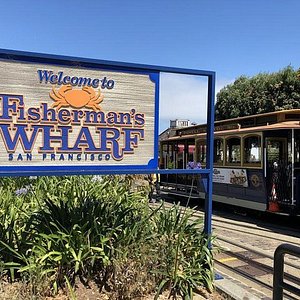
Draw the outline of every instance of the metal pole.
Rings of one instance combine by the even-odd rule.
[[[274,257],[274,265],[273,284],[273,300],[282,300],[283,298],[283,285],[282,287],[283,282],[284,264],[284,255],[285,253],[283,252],[281,247],[278,247],[275,252]]]
[[[292,129],[292,150],[291,148],[292,152],[292,162],[291,183],[292,195],[291,193],[292,201],[292,205],[295,205],[296,203],[294,195],[294,166],[295,160],[294,162],[295,158],[295,142],[294,133],[294,129]]]
[[[267,142],[267,138],[264,144],[263,142],[264,147],[263,151],[264,157],[264,176],[266,179],[267,175],[267,145],[268,147]]]
[[[212,179],[213,173],[213,157],[214,135],[214,112],[215,90],[215,74],[208,76],[208,100],[207,123],[207,156],[206,167],[209,171],[207,181],[207,189],[205,201],[205,216],[204,231],[208,236],[211,235],[212,227],[212,189],[213,183]]]

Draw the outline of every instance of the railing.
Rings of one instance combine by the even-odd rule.
[[[300,248],[290,244],[282,244],[276,248],[274,255],[274,263],[273,286],[273,300],[282,300],[283,298],[283,290],[286,290],[293,293],[297,295],[300,295],[300,289],[296,287],[285,282],[284,281],[284,256],[285,254],[289,254],[300,258]],[[300,285],[300,279],[299,281],[299,287]]]

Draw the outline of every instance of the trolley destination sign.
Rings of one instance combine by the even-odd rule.
[[[155,147],[157,132],[156,106],[157,96],[158,74],[148,70],[136,71],[104,65],[82,66],[73,66],[75,62],[56,61],[50,64],[47,60],[38,63],[28,57],[28,60],[0,59],[0,170],[18,171],[33,168],[38,171],[42,170],[49,171],[56,169],[72,170],[73,167],[83,170],[114,170],[118,168],[125,168],[144,169],[157,167],[157,152]]]

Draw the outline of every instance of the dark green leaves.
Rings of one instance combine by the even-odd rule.
[[[236,79],[234,83],[223,88],[217,95],[216,111],[216,120],[220,120],[245,116],[276,111],[296,108],[300,108],[300,85],[299,70],[295,70],[290,66],[289,66],[278,72],[272,73],[261,73],[252,77],[242,76]]]

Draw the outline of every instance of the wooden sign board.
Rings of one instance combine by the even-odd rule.
[[[157,146],[158,126],[158,95],[159,73],[153,71],[94,61],[82,61],[49,56],[29,55],[17,53],[12,56],[2,52],[0,62],[0,174],[6,175],[28,173],[32,174],[73,173],[95,173],[133,170],[137,171],[157,168],[158,154]]]

